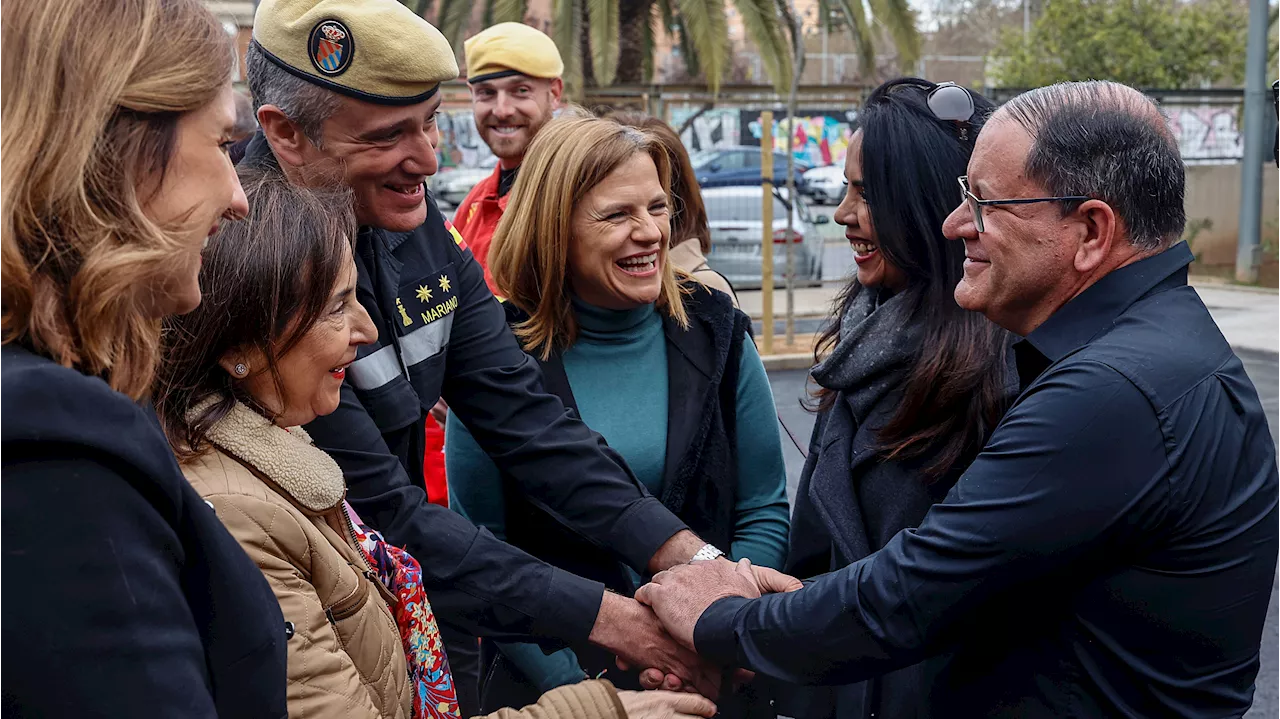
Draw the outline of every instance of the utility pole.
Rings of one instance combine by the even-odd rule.
[[[794,298],[794,265],[795,243],[793,239],[795,232],[793,226],[800,200],[796,192],[794,151],[795,129],[797,110],[797,92],[803,71],[804,55],[804,44],[801,25],[793,0],[787,0],[791,21],[793,74],[789,90],[787,115],[788,119],[787,130],[787,216],[784,245],[786,266],[785,280],[786,296],[786,311],[785,336],[788,347],[795,343]]]
[[[1031,29],[1030,14],[1030,0],[1023,0],[1022,7],[1023,5],[1023,28],[1024,42],[1029,35]]]
[[[1267,54],[1268,0],[1250,0],[1243,127],[1245,135],[1242,162],[1242,194],[1238,227],[1238,244],[1235,275],[1238,282],[1253,283],[1257,281],[1260,249],[1262,190],[1262,175],[1267,132],[1272,128],[1267,116],[1268,89],[1266,84]]]

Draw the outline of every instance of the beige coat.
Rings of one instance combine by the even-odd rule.
[[[346,489],[342,473],[334,460],[313,445],[302,428],[281,429],[243,405],[239,404],[207,433],[214,449],[184,464],[183,473],[265,575],[295,633],[288,641],[288,707],[290,716],[318,718],[397,719],[410,717],[412,696],[402,642],[388,603],[397,601],[372,575],[357,547],[342,504]],[[613,688],[606,682],[586,682],[549,693],[536,705],[518,711],[506,710],[489,716],[498,719],[621,719],[626,716]]]
[[[737,297],[729,283],[724,277],[710,268],[701,249],[700,240],[696,238],[690,238],[671,248],[669,254],[669,258],[673,264],[689,273],[696,279],[706,286],[729,295],[735,308],[739,306]]]

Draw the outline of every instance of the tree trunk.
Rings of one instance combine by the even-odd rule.
[[[645,59],[644,23],[651,23],[654,0],[623,0],[620,4],[619,23],[620,27],[618,68],[615,83],[619,85],[636,85],[645,83],[644,73]]]
[[[593,88],[597,86],[592,59],[591,41],[589,27],[590,27],[589,14],[586,1],[582,0],[580,4],[581,12],[580,47],[581,51],[580,60],[582,69],[583,83],[583,88]]]

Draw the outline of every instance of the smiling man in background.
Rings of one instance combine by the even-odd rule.
[[[557,47],[548,36],[534,28],[520,23],[499,23],[465,41],[465,55],[476,128],[499,162],[492,175],[476,185],[459,206],[454,217],[454,224],[483,268],[486,282],[495,295],[501,296],[490,272],[487,261],[492,236],[506,208],[509,194],[526,151],[538,131],[549,121],[560,104],[563,88],[561,77],[564,66]]]

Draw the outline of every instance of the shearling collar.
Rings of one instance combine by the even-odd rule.
[[[238,401],[229,413],[208,431],[207,437],[215,445],[261,472],[308,510],[322,512],[337,506],[344,498],[346,489],[343,475],[337,463],[327,454],[313,445],[309,436],[301,427],[280,428]]]

